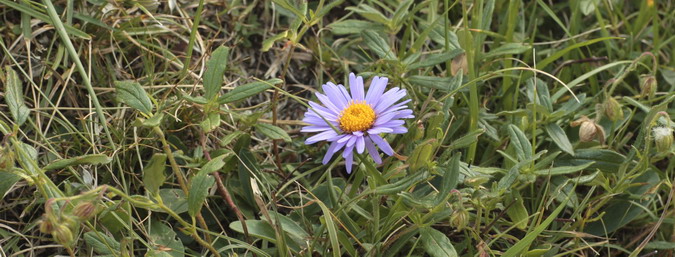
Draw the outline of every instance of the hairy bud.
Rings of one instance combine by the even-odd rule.
[[[40,222],[39,230],[43,233],[48,234],[52,233],[53,229],[54,231],[54,226],[44,215],[43,218]]]
[[[641,96],[646,96],[653,97],[653,96],[657,90],[657,81],[655,77],[651,75],[644,75],[640,77],[640,82]]]
[[[460,207],[454,211],[450,217],[450,224],[454,227],[459,231],[460,231],[468,226],[469,220],[469,215],[468,211],[464,208]]]
[[[71,230],[67,225],[63,224],[60,224],[55,226],[53,232],[52,230],[52,235],[54,239],[56,242],[65,246],[70,246],[74,241],[74,236]]]
[[[611,97],[608,97],[603,104],[603,108],[605,116],[610,120],[614,122],[621,120],[624,118],[622,108],[620,103],[615,99]]]
[[[655,127],[652,131],[657,151],[663,153],[668,153],[670,150],[672,146],[673,142],[673,129],[669,127]]]
[[[581,118],[573,122],[571,122],[571,126],[575,127],[577,126],[581,126],[579,130],[579,137],[581,142],[589,142],[597,139],[600,143],[604,144],[605,137],[605,133],[603,128],[597,124],[594,120],[589,119],[585,116],[582,116]]]
[[[92,217],[96,214],[96,207],[94,203],[86,201],[88,202],[82,202],[75,206],[73,210],[73,215],[82,220],[86,220]]]

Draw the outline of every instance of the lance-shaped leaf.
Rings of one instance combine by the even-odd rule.
[[[190,215],[194,217],[198,213],[199,213],[204,202],[208,194],[209,189],[215,182],[213,177],[205,173],[199,173],[194,176],[192,180],[188,197],[188,211]]]
[[[30,110],[24,103],[23,94],[22,84],[15,71],[8,66],[6,68],[6,78],[5,97],[5,101],[9,108],[11,114],[15,122],[19,125],[23,124],[29,116]]]
[[[157,195],[159,191],[159,187],[164,183],[166,178],[164,173],[165,171],[166,158],[167,158],[166,154],[158,153],[153,156],[149,162],[144,168],[143,173],[143,182],[147,190],[153,195]]]
[[[223,81],[223,76],[227,66],[230,48],[225,46],[219,46],[212,54],[209,60],[206,65],[206,70],[203,77],[203,81],[205,90],[205,98],[209,100],[213,99],[218,93],[222,85]]]
[[[133,108],[138,110],[150,116],[153,106],[151,101],[147,94],[143,89],[138,82],[130,81],[115,81],[116,95],[118,100],[128,105]]]
[[[70,166],[85,164],[107,164],[113,159],[103,154],[93,154],[89,155],[85,155],[67,159],[63,159],[55,161],[51,163],[44,167],[45,170],[51,170],[64,168]]]

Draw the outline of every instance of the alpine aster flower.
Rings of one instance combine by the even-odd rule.
[[[362,76],[356,77],[352,72],[349,76],[350,95],[343,85],[336,85],[330,82],[321,86],[325,94],[316,93],[317,98],[323,105],[310,101],[311,108],[306,112],[303,121],[311,125],[302,128],[300,132],[320,132],[308,138],[304,143],[311,144],[321,141],[327,141],[331,143],[323,159],[323,164],[327,164],[335,153],[344,148],[342,156],[345,157],[347,173],[351,173],[354,149],[358,154],[362,153],[367,149],[370,155],[377,164],[382,163],[376,145],[386,154],[390,156],[394,154],[392,147],[379,135],[383,133],[399,134],[408,132],[402,119],[407,118],[413,118],[412,111],[405,106],[411,99],[396,103],[406,96],[406,90],[396,87],[384,92],[388,81],[386,77],[374,77],[369,87],[368,92],[364,94],[364,85]]]

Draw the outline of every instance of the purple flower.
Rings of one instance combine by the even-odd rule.
[[[383,133],[399,134],[408,132],[402,118],[413,118],[412,110],[408,109],[406,104],[410,99],[397,103],[401,99],[406,96],[406,90],[396,87],[384,92],[388,81],[386,77],[374,77],[369,87],[368,92],[364,94],[364,85],[362,76],[357,77],[351,72],[349,79],[351,95],[343,85],[336,85],[330,82],[321,86],[325,94],[316,93],[317,98],[323,105],[310,101],[311,108],[306,112],[303,121],[311,125],[302,128],[301,132],[320,132],[308,138],[305,143],[309,145],[321,141],[327,141],[331,143],[323,159],[323,164],[327,164],[335,153],[344,148],[342,156],[345,157],[347,173],[351,173],[354,149],[358,154],[362,153],[367,149],[370,155],[377,164],[383,163],[378,151],[376,145],[386,154],[390,156],[394,154],[392,147],[379,135]]]

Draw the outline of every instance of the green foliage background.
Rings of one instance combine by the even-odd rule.
[[[0,0],[0,57],[2,92],[0,119],[0,250],[6,256],[62,255],[85,256],[673,256],[675,245],[674,167],[672,137],[675,78],[675,2],[669,1],[574,0],[570,1],[416,0],[309,1],[283,0],[183,1],[179,0],[73,1]],[[366,156],[358,156],[352,175],[346,174],[342,158],[335,158],[327,165],[320,164],[327,145],[304,145],[307,135],[299,132],[308,101],[316,101],[314,94],[327,81],[345,84],[350,71],[365,77],[387,76],[390,85],[407,89],[416,118],[407,122],[408,133],[385,137],[397,153],[377,166]]]

